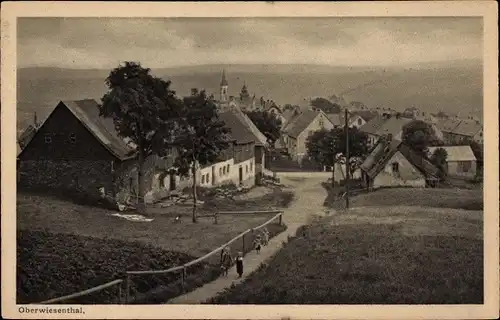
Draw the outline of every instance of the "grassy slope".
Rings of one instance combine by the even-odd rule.
[[[437,189],[391,188],[386,189],[380,189],[373,192],[360,194],[350,198],[350,207],[381,206],[392,206],[396,205],[407,206],[422,206],[444,208],[450,208],[472,210],[483,210],[483,193],[482,189],[467,190],[447,189]],[[343,207],[344,202],[334,201],[334,197],[329,195],[325,202],[326,205],[339,209]]]
[[[17,229],[42,230],[46,229],[53,232],[65,233],[102,238],[109,238],[130,241],[137,241],[148,244],[152,244],[166,250],[185,252],[195,256],[199,256],[209,252],[240,233],[250,228],[258,226],[271,218],[274,214],[253,214],[244,216],[235,214],[221,215],[217,225],[213,224],[213,219],[203,218],[196,224],[192,224],[189,218],[184,219],[182,224],[174,224],[174,214],[171,206],[169,214],[160,214],[161,208],[154,216],[155,221],[147,223],[132,222],[110,215],[116,212],[98,208],[73,204],[67,201],[40,195],[23,193],[18,195],[17,204]],[[274,201],[278,201],[277,207],[282,198],[278,197],[269,199],[269,195],[246,202],[242,201],[238,204],[251,206],[255,209],[259,208],[256,203],[265,206]],[[191,211],[190,207],[181,207],[179,211]]]
[[[348,214],[344,213],[325,218],[308,227],[284,247],[268,265],[252,275],[244,284],[228,290],[212,302],[219,303],[271,304],[276,303],[301,304],[408,304],[483,303],[483,266],[482,211],[469,211],[447,208],[458,206],[453,201],[453,196],[439,193],[433,197],[424,190],[406,189],[408,193],[407,200],[414,198],[420,199],[420,204],[440,207],[434,208],[411,205],[399,206],[397,202],[374,192],[371,198],[362,198]],[[455,201],[461,201],[460,196],[467,197],[467,191],[455,195]]]

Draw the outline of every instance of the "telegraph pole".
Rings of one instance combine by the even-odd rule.
[[[345,156],[346,160],[345,166],[346,170],[346,174],[345,187],[346,192],[345,199],[346,209],[349,209],[349,189],[350,171],[349,166],[350,162],[349,147],[349,138],[348,115],[348,111],[346,107],[345,112],[345,136],[346,142],[345,140],[346,146],[346,152]]]

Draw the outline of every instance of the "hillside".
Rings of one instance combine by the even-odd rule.
[[[230,94],[237,96],[242,85],[245,81],[250,91],[258,97],[263,96],[267,99],[272,99],[279,104],[304,104],[304,98],[319,96],[327,97],[334,94],[338,95],[353,88],[358,88],[343,97],[348,101],[361,101],[369,107],[389,107],[399,111],[414,106],[424,111],[433,112],[440,110],[451,113],[482,114],[482,67],[480,63],[466,62],[468,63],[454,63],[452,67],[432,64],[418,68],[409,68],[337,67],[314,65],[207,65],[153,70],[154,74],[171,80],[173,88],[181,95],[188,94],[192,87],[203,88],[217,96],[222,68],[226,68]],[[34,109],[43,118],[59,100],[91,98],[100,99],[106,88],[104,82],[109,70],[78,70],[51,68],[26,68],[18,70],[17,84],[18,110],[18,127],[25,127],[32,119]],[[361,87],[368,82],[369,86]]]

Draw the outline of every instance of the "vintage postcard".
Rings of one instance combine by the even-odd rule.
[[[156,3],[126,2],[7,2],[2,4],[1,151],[2,209],[2,317],[34,319],[491,319],[499,317],[499,287],[498,54],[497,3],[491,1],[395,2],[184,2]]]

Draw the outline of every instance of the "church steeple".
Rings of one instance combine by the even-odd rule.
[[[227,102],[228,100],[228,83],[226,79],[225,69],[223,69],[221,82],[220,87],[220,101],[223,102]]]

